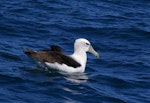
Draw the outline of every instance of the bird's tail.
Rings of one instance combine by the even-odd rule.
[[[25,48],[24,51],[25,54],[29,56],[35,52],[27,48]]]

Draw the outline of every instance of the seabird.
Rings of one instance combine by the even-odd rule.
[[[47,68],[60,71],[71,73],[78,72],[84,72],[85,70],[87,60],[87,56],[86,52],[89,52],[96,56],[98,59],[99,55],[93,48],[91,44],[88,40],[83,38],[78,38],[80,39],[76,39],[74,45],[74,53],[71,55],[65,55],[61,48],[58,46],[53,46],[52,45],[51,50],[44,50],[34,51],[29,49],[25,49],[24,53],[34,59],[40,63],[44,64]]]

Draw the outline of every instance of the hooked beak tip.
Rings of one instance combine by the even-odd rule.
[[[97,57],[95,58],[99,58],[101,56],[97,53],[95,56]]]

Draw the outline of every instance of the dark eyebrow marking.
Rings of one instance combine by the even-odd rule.
[[[88,43],[86,43],[86,45],[91,45]]]

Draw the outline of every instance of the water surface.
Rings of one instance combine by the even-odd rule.
[[[91,1],[81,0],[33,0],[35,1],[27,0],[20,0],[16,1],[8,0],[1,0],[0,3],[0,77],[0,102],[5,103],[149,103],[150,101],[150,27],[150,3],[146,0],[138,0],[136,1],[132,0],[128,1],[118,0],[95,0]],[[81,37],[86,38],[92,43],[94,48],[100,53],[101,57],[97,59],[92,55],[88,53],[88,60],[85,73],[72,75],[56,73],[51,73],[40,68],[29,58],[23,53],[23,48],[30,48],[34,50],[44,49],[48,49],[50,45],[58,45],[62,47],[65,53],[70,54],[73,52],[73,46],[74,40]]]

